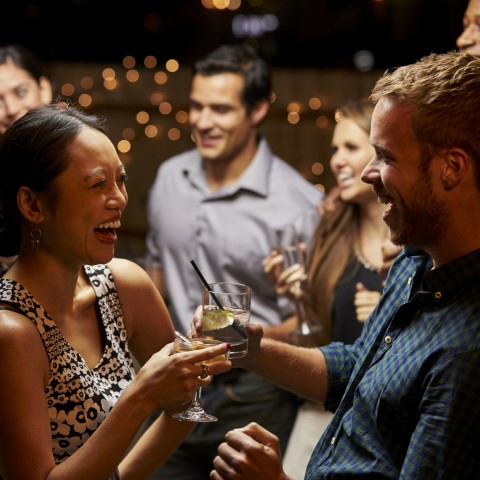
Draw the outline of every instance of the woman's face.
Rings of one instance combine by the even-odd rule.
[[[43,77],[39,82],[27,71],[15,65],[12,61],[9,60],[5,63],[0,65],[0,133],[2,133],[16,120],[33,108],[51,103],[52,98],[52,90],[51,85],[48,79]]]
[[[357,123],[349,118],[343,117],[336,124],[331,144],[331,148],[332,154],[330,162],[330,167],[336,178],[342,200],[351,203],[362,203],[365,201],[371,201],[373,196],[371,186],[365,183],[361,179],[361,174],[364,168],[374,155],[374,150],[369,141],[367,133],[359,127]]]
[[[128,200],[125,184],[126,174],[124,166],[121,162],[113,145],[107,136],[92,128],[83,128],[81,132],[69,147],[70,163],[66,170],[53,181],[54,201],[51,205],[45,203],[43,220],[39,226],[42,231],[41,243],[46,248],[50,248],[55,255],[61,255],[64,261],[75,266],[86,264],[107,263],[113,256],[117,238],[116,229],[120,227],[120,218]]]

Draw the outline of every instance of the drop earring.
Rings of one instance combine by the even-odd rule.
[[[40,240],[42,233],[41,229],[39,229],[38,225],[36,222],[33,228],[30,233],[31,237],[32,248],[36,251],[37,251]]]

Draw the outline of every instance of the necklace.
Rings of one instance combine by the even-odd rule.
[[[358,247],[354,247],[354,254],[357,261],[368,270],[372,272],[376,272],[378,268],[373,265],[363,256]]]

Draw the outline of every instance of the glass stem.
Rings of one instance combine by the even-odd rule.
[[[201,388],[197,387],[195,390],[191,404],[189,410],[192,410],[196,412],[203,411],[203,408],[201,404]]]

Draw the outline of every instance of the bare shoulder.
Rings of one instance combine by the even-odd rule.
[[[0,314],[0,359],[21,357],[23,358],[37,354],[41,355],[45,354],[43,345],[36,326],[26,316],[19,312],[1,309]]]
[[[133,286],[137,284],[141,285],[150,284],[150,278],[145,270],[138,264],[130,260],[122,258],[113,258],[108,264],[114,278],[116,286],[129,285]]]

